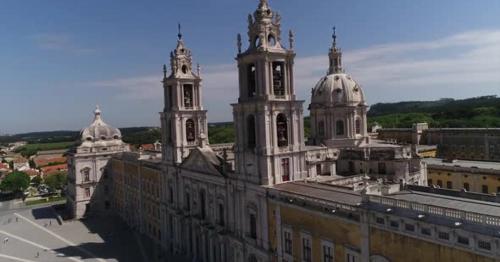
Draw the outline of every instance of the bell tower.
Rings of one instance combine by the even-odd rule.
[[[306,174],[305,162],[304,157],[305,153],[303,119],[303,101],[296,100],[293,82],[293,69],[295,54],[293,50],[293,32],[289,33],[290,43],[290,48],[284,47],[281,42],[281,16],[271,10],[267,0],[262,0],[253,15],[248,15],[248,35],[249,45],[246,51],[242,52],[241,36],[238,34],[238,54],[236,58],[239,72],[239,94],[238,103],[233,105],[233,114],[236,130],[236,143],[235,148],[237,173],[246,176],[248,180],[261,185],[269,185],[303,178]]]
[[[200,76],[200,68],[198,65],[196,72],[193,72],[192,57],[191,52],[186,46],[183,40],[179,24],[179,29],[177,45],[176,49],[170,53],[170,64],[171,72],[169,76],[167,73],[167,66],[163,65],[164,110],[161,114],[163,149],[163,159],[169,162],[180,163],[189,155],[190,151],[196,147],[208,143],[207,132],[207,120],[206,115],[207,111],[203,109],[202,100],[202,80]]]

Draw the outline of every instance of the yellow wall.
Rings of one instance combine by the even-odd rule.
[[[315,212],[307,211],[301,209],[288,207],[279,203],[282,226],[289,226],[293,231],[293,254],[297,261],[300,261],[302,250],[301,232],[306,232],[311,235],[312,243],[312,257],[313,261],[320,261],[322,253],[321,240],[327,240],[332,242],[335,246],[334,257],[337,259],[334,261],[343,261],[345,256],[345,246],[357,248],[360,248],[361,235],[359,225],[355,223],[351,223],[339,218],[322,216]],[[277,235],[275,218],[277,203],[269,203],[269,228],[271,247],[277,250],[277,241],[276,237],[282,237]]]
[[[370,228],[370,255],[382,255],[390,261],[421,262],[439,261],[442,262],[492,262],[496,260],[487,257],[476,255],[472,253],[449,247],[413,238],[387,231],[374,228]]]
[[[432,179],[432,184],[437,185],[439,180],[443,181],[442,182],[442,188],[447,188],[447,181],[452,181],[452,189],[459,190],[463,188],[464,183],[469,183],[470,189],[469,191],[482,193],[482,186],[487,184],[488,188],[488,193],[496,193],[499,186],[500,188],[500,176],[492,174],[471,173],[465,172],[459,172],[444,170],[433,168],[428,168],[428,179]]]

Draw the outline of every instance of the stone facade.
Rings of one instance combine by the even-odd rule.
[[[129,151],[128,145],[122,142],[120,131],[107,125],[102,119],[100,110],[98,107],[94,113],[94,121],[90,126],[82,130],[80,145],[69,151],[68,158],[68,172],[67,203],[70,215],[75,218],[81,218],[92,213],[100,213],[111,208],[111,202],[110,178],[108,168],[108,161],[114,154]]]

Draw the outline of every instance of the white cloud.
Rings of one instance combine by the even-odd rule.
[[[370,102],[383,101],[397,101],[403,99],[440,98],[436,95],[449,94],[448,97],[460,96],[460,91],[464,94],[478,95],[482,87],[497,86],[500,91],[500,30],[483,30],[467,32],[429,41],[385,44],[361,49],[344,52],[344,68],[364,87]],[[219,121],[231,119],[231,112],[229,105],[237,100],[238,92],[238,81],[237,68],[235,64],[209,65],[202,69],[204,100],[206,106],[210,111],[211,121]],[[158,99],[162,97],[162,90],[160,82],[160,74],[92,83],[93,86],[110,87],[120,90],[118,97],[133,100]],[[327,52],[323,56],[300,57],[296,58],[295,75],[295,83],[298,97],[305,100],[309,100],[310,90],[320,78],[326,73],[328,62]],[[451,87],[456,93],[448,93]],[[401,93],[408,97],[400,97]]]
[[[44,34],[39,34],[32,36],[34,43],[41,49],[48,50],[52,50],[61,51],[59,50],[69,51],[78,54],[84,54],[94,52],[95,50],[88,48],[84,48],[77,45],[70,35],[66,34],[58,33],[42,33]]]

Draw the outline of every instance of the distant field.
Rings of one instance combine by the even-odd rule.
[[[66,149],[71,147],[76,142],[56,142],[54,143],[44,143],[28,144],[17,149],[16,148],[16,152],[21,153],[23,156],[28,157],[34,155],[39,151],[52,150]]]

